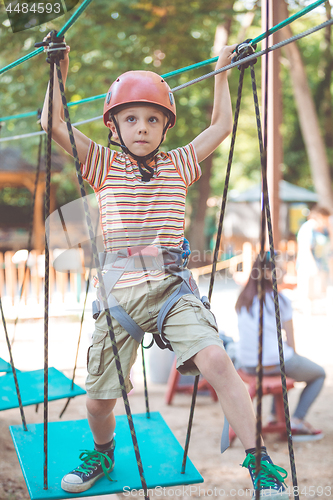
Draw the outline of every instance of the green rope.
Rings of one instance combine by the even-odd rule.
[[[311,4],[283,21],[279,23],[275,26],[269,29],[267,33],[266,32],[251,40],[250,44],[253,45],[258,43],[264,39],[267,36],[275,33],[284,27],[288,25],[301,17],[325,2],[326,0],[317,0],[317,1]]]
[[[58,35],[61,36],[65,34],[67,30],[71,27],[81,14],[88,6],[93,0],[84,0],[80,7],[79,7],[59,32]],[[0,70],[0,75],[11,69],[28,60],[39,54],[44,51],[44,47],[40,47],[34,51],[11,63],[5,67]]]
[[[304,15],[326,1],[327,0],[317,0],[317,1],[295,14],[268,30],[268,35],[272,34]],[[188,71],[202,67],[213,63],[217,61],[219,57],[215,57],[210,59],[184,67],[180,69],[161,75],[162,77],[166,79],[170,77],[178,75]],[[32,57],[43,50],[43,48],[41,48],[0,70],[0,75],[6,71]],[[80,105],[81,104],[86,103],[100,99],[104,99],[106,97],[106,93],[102,94],[69,103],[68,106]],[[23,118],[36,115],[36,111],[28,113],[0,118],[0,121],[7,121],[13,119]],[[251,41],[252,45],[257,43],[264,39],[267,34],[266,31]],[[68,29],[69,28],[65,25],[59,33],[61,36],[64,32],[64,28]],[[85,0],[90,2],[93,0]],[[71,21],[70,19],[67,24]]]

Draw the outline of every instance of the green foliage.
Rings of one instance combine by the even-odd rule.
[[[147,69],[163,74],[211,57],[217,25],[224,22],[231,13],[233,18],[229,43],[237,43],[241,24],[247,11],[255,3],[225,0],[114,0],[95,0],[68,31],[66,41],[71,46],[70,63],[66,94],[69,102],[108,92],[111,82],[120,74],[131,69]],[[49,68],[43,53],[0,76],[0,108],[2,116],[14,115],[38,109],[42,106],[48,78]],[[245,188],[259,180],[260,174],[259,150],[250,77],[246,74],[244,84],[240,118],[233,163],[230,187]],[[213,96],[213,80],[209,79],[178,92],[176,96],[178,118],[176,127],[169,132],[164,148],[169,149],[188,143],[209,124],[210,112]],[[284,149],[284,179],[308,188],[313,185],[298,121],[287,65],[282,54],[282,79],[284,120],[282,129]],[[61,28],[73,13],[71,12],[49,24],[13,34],[8,26],[4,10],[0,8],[0,68],[34,50],[34,43],[42,40],[49,30]],[[324,33],[320,31],[298,42],[308,73],[309,83],[319,109],[321,96],[320,89],[325,78],[323,55]],[[214,155],[214,166],[211,181],[212,196],[222,195],[229,143],[228,139]],[[60,185],[57,202],[62,203],[77,196],[77,184],[69,162],[64,175],[52,178]],[[70,108],[72,123],[103,114],[103,98],[92,102]],[[1,136],[22,134],[40,130],[34,117],[6,122]],[[102,122],[98,121],[81,126],[80,130],[94,140],[102,144],[107,143],[107,131]],[[312,13],[293,23],[292,28],[295,34],[324,21],[323,14]],[[207,67],[169,78],[171,88],[213,69]],[[24,139],[20,144],[27,158],[36,158],[38,139]],[[257,8],[252,26],[246,32],[246,37],[255,37],[261,33],[261,11]],[[239,74],[238,70],[233,70],[228,77],[234,105],[236,98]],[[190,190],[189,205],[195,204],[198,194],[196,185]],[[295,9],[303,8],[306,2],[290,0],[289,5]],[[260,61],[256,64],[257,84],[260,92],[261,80]],[[332,150],[328,152],[332,164]]]

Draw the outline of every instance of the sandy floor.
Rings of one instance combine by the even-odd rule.
[[[328,373],[323,391],[309,413],[308,420],[316,427],[324,430],[325,438],[317,442],[294,443],[297,475],[301,498],[333,498],[333,421],[331,414],[333,395],[333,363],[332,359],[333,345],[333,311],[328,310],[326,315],[324,304],[317,304],[313,311],[298,311],[297,297],[293,297],[295,308],[295,333],[298,352],[323,365]],[[170,488],[161,493],[152,491],[150,498],[164,497],[169,499],[202,498],[246,498],[245,488],[251,488],[251,482],[247,471],[238,465],[244,460],[244,452],[238,439],[224,455],[219,454],[219,444],[223,421],[223,415],[218,403],[214,403],[209,395],[200,395],[197,399],[189,456],[206,481],[202,484],[182,489]],[[0,500],[28,500],[29,496],[8,429],[9,425],[20,424],[19,409],[0,412]],[[66,317],[51,318],[49,330],[50,340],[50,366],[55,366],[69,376],[74,362],[79,329],[79,309],[70,304],[66,306]],[[16,364],[21,370],[42,368],[43,364],[43,321],[39,319],[20,320],[16,330],[13,353]],[[166,384],[149,383],[149,389],[151,411],[159,411],[180,443],[184,444],[191,397],[187,395],[176,394],[171,407],[165,404]],[[218,320],[226,334],[237,337],[233,307],[238,288],[229,282],[228,286],[220,282],[212,304]],[[266,444],[275,462],[289,471],[288,485],[292,488],[287,443],[274,434],[270,434],[265,437]],[[144,411],[143,389],[140,358],[132,373],[136,389],[129,395],[133,413]],[[94,326],[88,316],[83,329],[76,382],[83,386],[85,375],[85,357],[89,334]],[[71,402],[64,416],[68,420],[85,418],[85,396],[80,396]],[[25,407],[27,423],[42,422],[42,408],[36,413],[34,407]],[[49,404],[49,420],[57,420],[64,404],[63,400]],[[302,386],[300,384],[288,393],[291,410],[294,406]],[[0,345],[1,357],[8,359],[6,342],[1,334]],[[136,496],[112,495],[94,498],[107,499],[143,497],[136,492]],[[264,397],[263,418],[267,417],[270,400]],[[153,363],[148,363],[149,380],[157,380],[153,371]],[[123,405],[120,400],[115,410],[119,414],[124,414]],[[9,320],[8,331],[12,336],[14,326]],[[160,361],[161,369],[165,369],[169,362]],[[202,281],[200,288],[204,291],[208,283]]]

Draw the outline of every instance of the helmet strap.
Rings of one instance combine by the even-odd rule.
[[[110,115],[115,126],[120,143],[111,140],[112,136],[112,131],[109,132],[108,139],[109,144],[117,146],[121,148],[124,153],[132,157],[138,163],[138,167],[141,175],[142,182],[149,182],[154,174],[154,169],[148,165],[147,161],[153,158],[158,152],[160,147],[164,140],[164,136],[170,125],[170,118],[168,118],[167,122],[163,130],[161,140],[157,148],[147,155],[141,156],[136,155],[130,151],[123,141],[118,123],[114,115]]]

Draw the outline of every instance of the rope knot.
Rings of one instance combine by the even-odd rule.
[[[250,55],[254,53],[257,46],[257,44],[251,44],[252,39],[248,39],[243,42],[237,45],[235,50],[236,54],[232,59],[232,62],[235,62],[245,58]],[[257,58],[256,58],[246,63],[242,64],[241,63],[238,67],[239,70],[248,68],[250,64],[254,64],[257,62]]]
[[[52,30],[42,42],[35,43],[34,46],[38,48],[39,47],[44,47],[44,52],[46,52],[47,56],[46,60],[49,64],[54,63],[58,60],[59,61],[64,58],[64,52],[66,49],[66,43],[63,36],[58,37],[58,33],[56,30]]]

